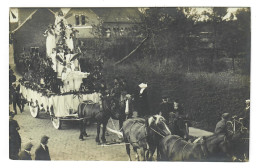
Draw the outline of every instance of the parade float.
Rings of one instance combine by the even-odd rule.
[[[91,103],[99,103],[100,99],[100,94],[96,91],[85,89],[82,81],[87,78],[91,74],[88,72],[81,72],[81,69],[79,61],[79,57],[81,54],[80,48],[73,44],[75,40],[74,36],[77,31],[73,29],[71,25],[67,23],[61,12],[56,15],[55,23],[49,26],[47,30],[43,34],[46,38],[46,53],[43,54],[38,52],[37,48],[31,49],[30,54],[24,57],[24,67],[26,71],[20,81],[21,85],[20,88],[20,92],[27,101],[28,102],[31,115],[35,118],[39,117],[39,114],[43,112],[50,115],[54,128],[59,129],[61,128],[61,122],[68,120],[82,120],[78,116],[77,109],[80,102],[87,101]]]

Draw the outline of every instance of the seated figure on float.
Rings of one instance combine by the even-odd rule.
[[[58,48],[58,51],[56,56],[57,64],[56,66],[57,74],[58,77],[61,77],[63,71],[64,65],[65,55],[64,57],[64,52],[63,48]]]

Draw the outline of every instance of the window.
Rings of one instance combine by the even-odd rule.
[[[75,15],[75,24],[78,25],[80,24],[79,17],[78,15]]]
[[[81,15],[81,24],[84,25],[85,25],[86,22],[85,17],[86,19],[85,15]]]

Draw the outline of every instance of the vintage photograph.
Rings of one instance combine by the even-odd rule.
[[[16,160],[126,161],[146,161],[221,162],[250,162],[250,71],[251,49],[251,7],[245,7],[92,7],[72,8],[56,7],[10,7],[9,12],[9,160]]]

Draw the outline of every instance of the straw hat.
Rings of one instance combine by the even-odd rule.
[[[138,85],[140,86],[138,87],[143,88],[147,88],[147,84],[143,83],[142,83]]]
[[[229,115],[229,113],[223,113],[222,116],[224,119],[228,119]]]
[[[249,104],[250,102],[250,100],[248,99],[244,101],[246,102],[244,103]]]

